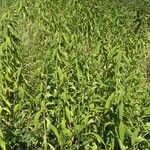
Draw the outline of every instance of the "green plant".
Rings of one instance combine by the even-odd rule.
[[[67,1],[57,0],[53,1],[43,0],[32,1],[28,0],[19,1],[2,4],[0,34],[0,100],[0,145],[1,149],[50,150],[48,149],[57,150],[97,150],[101,149],[108,150],[141,150],[150,148],[150,142],[149,138],[150,134],[149,117],[150,116],[149,89],[148,74],[146,74],[146,67],[148,63],[149,51],[149,31],[148,24],[149,16],[147,4],[139,1],[138,7],[136,2],[127,3],[115,0],[95,1],[77,1],[71,0]]]

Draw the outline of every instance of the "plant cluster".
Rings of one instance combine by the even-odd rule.
[[[1,1],[0,10],[0,111],[0,149],[5,150],[146,150],[150,149],[150,91],[149,87],[150,71],[150,56],[149,52],[150,44],[150,15],[149,8],[150,4],[146,1],[96,0],[35,0],[8,1]]]

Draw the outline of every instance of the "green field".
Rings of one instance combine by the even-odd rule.
[[[150,150],[150,9],[150,0],[51,0],[0,0],[0,150]]]

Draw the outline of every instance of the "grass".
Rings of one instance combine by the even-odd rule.
[[[139,3],[113,0],[97,1],[79,1],[71,0],[67,1],[59,0],[51,1],[45,0],[41,1],[37,0],[32,2],[28,0],[21,1],[17,0],[15,1],[2,1],[0,8],[1,19],[0,22],[0,123],[0,146],[2,150],[88,150],[146,150],[150,149],[150,110],[149,67],[149,47],[150,49],[149,28],[150,15],[149,10],[149,2],[139,1]]]

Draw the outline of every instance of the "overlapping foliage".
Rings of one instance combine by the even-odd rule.
[[[79,0],[47,0],[37,1],[23,0],[21,1],[3,1],[1,6],[0,35],[0,139],[0,146],[2,150],[10,149],[21,150],[78,150],[98,150],[102,149],[107,150],[145,150],[150,148],[150,126],[149,61],[149,49],[150,35],[149,28],[150,22],[149,9],[149,3],[142,1],[135,2],[115,0]]]

